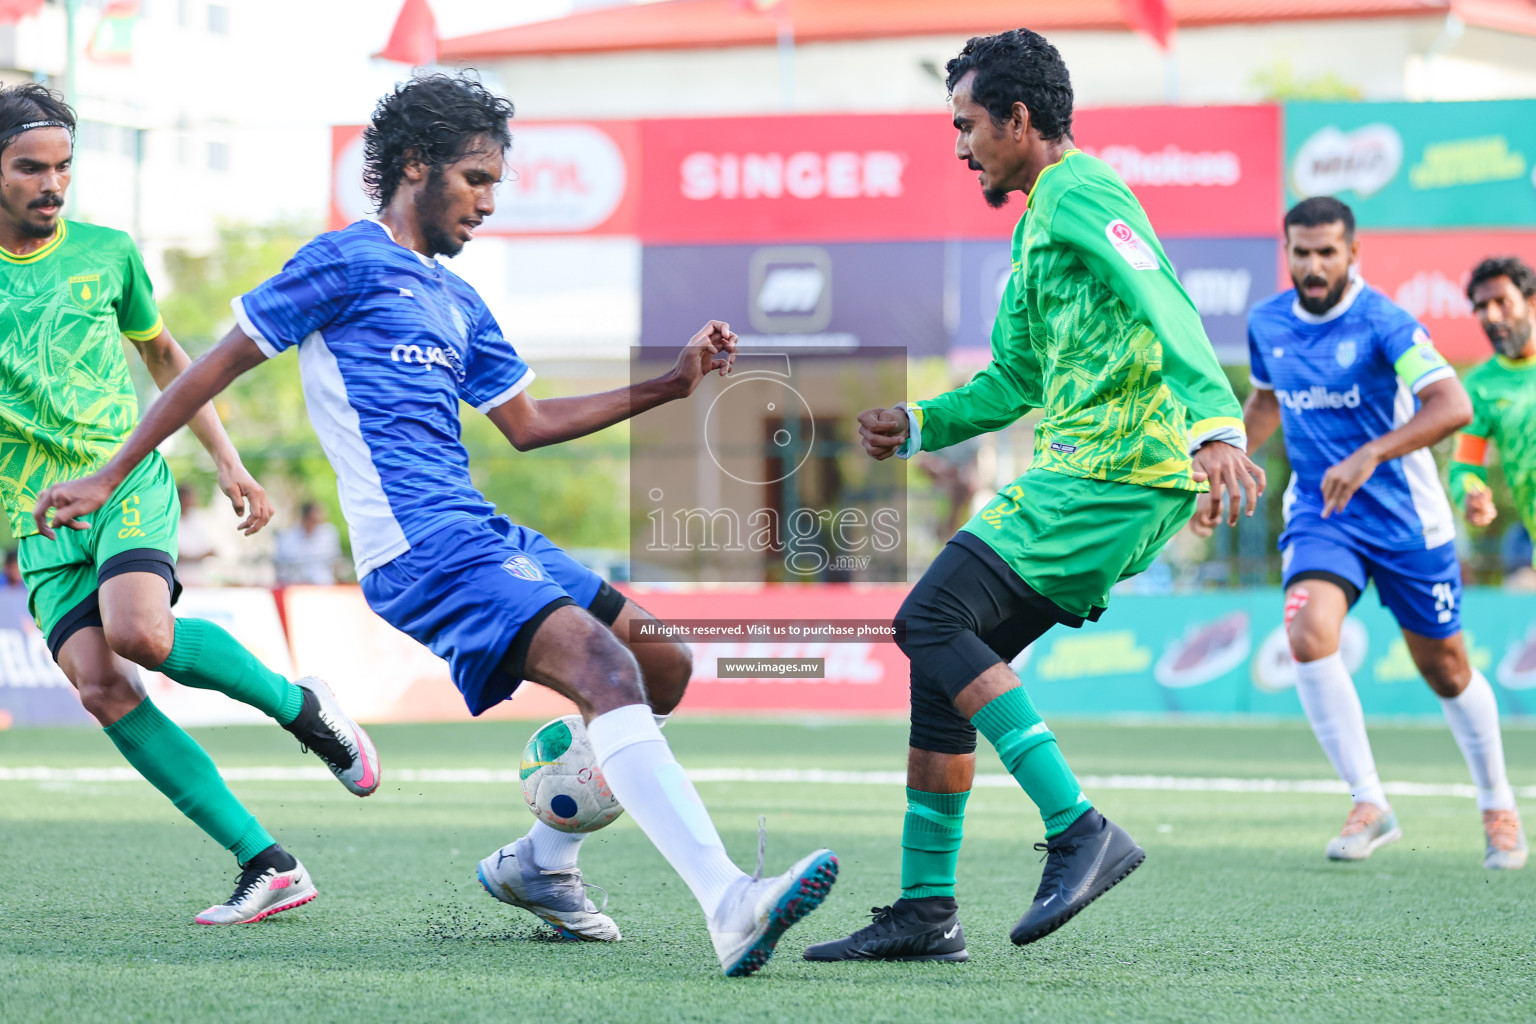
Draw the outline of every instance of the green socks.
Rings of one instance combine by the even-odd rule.
[[[186,732],[167,719],[148,698],[121,719],[105,728],[105,732],[129,762],[141,775],[171,800],[176,807],[218,843],[231,851],[242,865],[275,841],[230,791],[210,758]]]
[[[1005,692],[981,708],[972,718],[973,724],[994,746],[1003,764],[1039,809],[1049,838],[1061,833],[1092,806],[1060,752],[1054,736],[1046,726],[1021,686]]]
[[[173,647],[170,655],[157,670],[178,683],[192,687],[215,690],[260,710],[284,725],[291,724],[303,707],[303,692],[295,684],[269,669],[225,630],[210,621],[192,618],[176,619]]]
[[[909,788],[907,792],[907,810],[903,828],[901,874],[902,898],[955,897],[956,865],[962,837],[964,810],[970,792],[932,793]]]

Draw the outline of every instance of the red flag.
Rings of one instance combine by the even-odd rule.
[[[1122,15],[1130,27],[1149,36],[1163,50],[1169,49],[1174,32],[1175,20],[1170,0],[1120,0]]]
[[[437,64],[439,42],[435,18],[427,0],[405,0],[386,46],[375,57],[418,66]]]
[[[0,24],[15,22],[21,19],[36,14],[42,7],[45,0],[0,0]]]

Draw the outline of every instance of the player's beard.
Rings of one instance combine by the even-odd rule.
[[[1293,284],[1297,290],[1297,301],[1306,312],[1315,316],[1324,315],[1338,304],[1351,283],[1349,276],[1345,275],[1338,281],[1333,283],[1321,299],[1311,299],[1302,291],[1303,285],[1327,283],[1326,279],[1312,275],[1299,281],[1293,277]]]
[[[1485,326],[1485,333],[1499,354],[1510,359],[1521,358],[1524,350],[1529,343],[1532,335],[1532,326],[1528,318],[1513,323]]]
[[[13,223],[22,235],[34,239],[43,239],[51,237],[57,230],[57,214],[42,224],[24,215],[27,211],[18,211],[0,194],[0,209]],[[57,201],[62,211],[62,196],[55,194],[47,194],[28,204],[28,210],[41,207],[46,201]]]
[[[425,243],[433,255],[455,256],[462,250],[464,243],[452,233],[452,227],[444,227],[449,218],[449,199],[443,174],[440,168],[434,166],[425,185],[415,200],[417,220]]]

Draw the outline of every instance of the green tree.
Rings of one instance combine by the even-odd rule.
[[[1362,90],[1332,72],[1306,77],[1298,76],[1289,61],[1281,60],[1253,72],[1249,84],[1259,90],[1262,102],[1309,101],[1357,101],[1363,98]]]

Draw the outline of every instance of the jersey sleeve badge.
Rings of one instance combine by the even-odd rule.
[[[1106,236],[1112,246],[1133,270],[1156,270],[1160,265],[1156,254],[1146,242],[1122,219],[1116,219],[1108,224],[1105,230]]]

